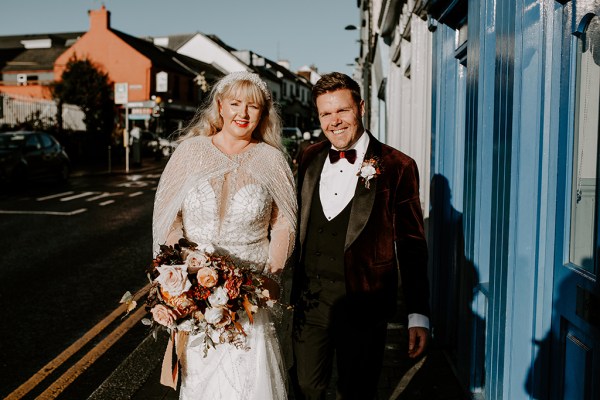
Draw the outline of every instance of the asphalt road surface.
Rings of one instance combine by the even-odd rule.
[[[125,291],[137,292],[148,283],[143,269],[151,260],[151,220],[153,199],[161,170],[156,168],[139,174],[101,175],[73,177],[67,184],[57,185],[51,182],[33,182],[20,189],[4,189],[0,194],[0,356],[0,398],[27,398],[44,397],[54,382],[52,398],[85,398],[148,333],[138,319],[127,323],[116,310]],[[102,354],[88,355],[99,348],[104,348]],[[113,333],[119,329],[120,336]]]

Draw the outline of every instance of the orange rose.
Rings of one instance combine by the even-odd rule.
[[[218,275],[217,271],[209,267],[203,267],[198,270],[197,274],[197,278],[200,285],[208,288],[212,287],[216,285],[218,280]]]
[[[177,296],[172,296],[166,299],[167,304],[174,308],[174,311],[180,318],[188,314],[193,311],[197,308],[193,301],[185,294]]]

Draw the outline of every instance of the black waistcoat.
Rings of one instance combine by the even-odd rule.
[[[344,265],[344,249],[347,229],[348,227],[352,201],[345,207],[343,211],[330,221],[325,217],[320,198],[319,184],[313,194],[311,210],[308,223],[305,242],[303,262],[308,279],[317,278],[343,282],[345,280]]]

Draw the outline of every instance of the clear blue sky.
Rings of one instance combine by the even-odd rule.
[[[290,61],[293,71],[304,65],[316,64],[321,74],[335,70],[351,74],[353,69],[349,66],[359,54],[358,31],[348,31],[343,28],[350,24],[358,26],[359,13],[356,0],[103,0],[0,0],[0,36],[25,34],[87,31],[89,27],[87,10],[100,8],[103,3],[111,13],[111,27],[134,36],[155,36],[199,32],[218,35],[225,43],[239,50],[252,50],[273,60],[284,59]]]

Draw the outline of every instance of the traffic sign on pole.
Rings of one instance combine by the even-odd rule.
[[[115,83],[115,89],[114,87],[115,93],[114,98],[115,104],[127,104],[128,102],[128,83],[124,82],[126,83]]]

